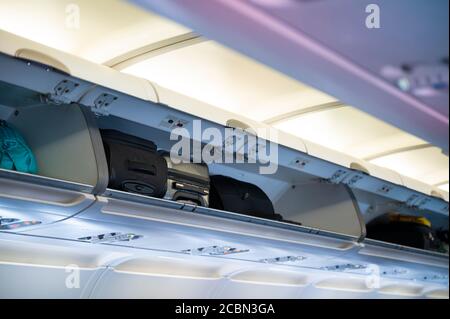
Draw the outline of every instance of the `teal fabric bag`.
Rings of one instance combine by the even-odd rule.
[[[11,126],[5,120],[0,120],[0,168],[33,174],[37,173],[37,163],[33,153],[26,143],[22,136]]]

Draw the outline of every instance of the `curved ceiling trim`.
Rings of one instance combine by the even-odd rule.
[[[419,150],[431,148],[436,147],[428,143],[422,143],[424,144],[420,144],[409,146],[388,150],[375,154],[365,157],[364,160],[369,161],[395,154],[402,153]]]
[[[279,115],[268,119],[263,122],[269,125],[273,125],[304,115],[312,113],[322,112],[344,107],[347,107],[347,105],[338,101],[317,105],[297,110]]]
[[[174,50],[182,48],[206,41],[206,39],[192,32],[182,34],[146,45],[113,58],[103,64],[104,65],[120,70],[137,63],[155,56],[173,51]]]

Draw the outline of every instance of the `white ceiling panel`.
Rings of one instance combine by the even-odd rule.
[[[423,144],[423,141],[354,108],[350,107],[342,108],[307,114],[276,124],[277,128],[324,146],[362,159],[374,156],[387,151],[391,151],[401,148]]]
[[[377,165],[389,168],[398,172],[401,174],[414,178],[427,184],[433,185],[440,182],[448,179],[448,172],[449,163],[448,156],[444,155],[439,148],[433,147],[429,148],[395,154],[375,159],[371,162]]]
[[[75,1],[67,0],[0,0],[0,28],[9,32],[57,49],[76,55],[94,62],[102,63],[131,50],[172,37],[189,32],[189,30],[173,22],[142,10],[125,1],[111,0],[79,0]]]
[[[122,71],[145,78],[167,88],[223,109],[240,114],[258,121],[262,121],[284,113],[320,104],[336,101],[334,98],[307,86],[242,55],[211,41],[208,41],[157,56],[131,66]]]

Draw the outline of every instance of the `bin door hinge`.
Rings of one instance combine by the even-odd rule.
[[[113,102],[115,102],[118,98],[118,97],[111,94],[106,93],[102,93],[95,99],[94,103],[95,104],[91,106],[91,110],[97,115],[102,116],[108,116],[110,113],[111,106]]]
[[[74,99],[73,98],[72,94],[75,89],[80,86],[80,84],[73,81],[67,80],[63,80],[55,87],[52,93],[47,94],[45,98],[47,102],[54,104],[60,105],[63,104],[68,104],[72,103]]]

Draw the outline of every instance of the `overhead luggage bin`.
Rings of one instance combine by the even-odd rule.
[[[115,41],[117,34],[89,46],[93,51],[66,50],[106,64],[98,65],[0,30],[0,129],[1,147],[0,192],[0,280],[0,297],[122,298],[448,298],[448,192],[444,192],[449,158],[427,142],[354,109],[347,102],[371,112],[374,105],[383,105],[374,115],[387,116],[387,104],[413,108],[406,118],[437,127],[437,132],[421,132],[429,141],[442,143],[442,128],[448,124],[448,113],[438,110],[359,67],[305,33],[292,34],[295,44],[285,37],[275,37],[272,28],[263,36],[294,49],[286,55],[302,53],[305,59],[288,73],[311,84],[324,84],[324,90],[342,98],[345,103],[193,33],[169,24],[169,29],[139,38],[126,39],[129,49]],[[226,16],[243,13],[242,7],[276,22],[261,3],[234,4],[221,2]],[[15,157],[19,152],[10,150],[16,143],[26,159],[35,158],[38,170],[25,171]],[[406,129],[415,129],[396,117],[386,120]],[[233,160],[207,161],[217,151]],[[79,34],[78,43],[86,43],[86,29]],[[83,0],[78,4],[92,9],[98,6]],[[429,155],[434,160],[432,169],[424,161]],[[281,6],[288,4],[296,9],[298,4],[286,0]],[[81,276],[72,282],[71,271]],[[175,156],[188,162],[177,164]],[[113,8],[126,7],[114,1]],[[118,37],[126,38],[132,28]],[[45,285],[51,294],[41,291]]]
[[[309,152],[318,156],[331,158],[340,165],[347,165],[353,163],[359,163],[359,160],[351,159],[346,155],[341,155],[336,152],[330,151],[308,142],[278,131],[281,144],[293,149],[303,152]],[[164,104],[168,104],[172,107],[177,108],[185,112],[192,110],[191,114],[196,115],[196,113],[205,115],[204,110],[208,110],[209,106],[180,95],[180,94],[154,86],[160,97],[153,96],[149,99],[155,101],[160,101]],[[109,94],[115,90],[99,86],[91,91],[85,96],[83,96],[82,103],[89,105],[100,113],[104,111],[105,105],[94,103],[101,94]],[[225,111],[221,112],[216,109],[210,113],[215,115],[209,120],[224,125],[231,120],[237,119],[235,114],[229,114]],[[63,97],[69,100],[78,100],[91,84],[80,81],[80,91],[72,90],[67,97]],[[54,86],[46,84],[48,82],[42,80],[38,82],[34,81],[34,85],[42,85],[42,83],[47,86],[39,89],[42,92],[53,92],[54,89],[58,82],[55,78],[52,82],[56,84]],[[142,99],[149,100],[148,95],[142,92],[136,95],[133,90],[128,93],[135,97],[141,97],[135,100],[135,102],[142,105],[141,109],[145,103],[139,102]],[[108,76],[107,78],[112,79],[116,78],[118,82],[123,83],[127,82],[127,76],[123,74],[110,70],[107,72],[113,72],[117,77]],[[131,110],[126,110],[122,108],[114,110],[121,112],[116,114],[122,116],[129,116],[133,117]],[[60,60],[64,60],[65,56],[69,61],[73,60],[78,62],[77,58],[63,53],[59,53]],[[241,122],[249,124],[252,127],[259,127],[260,123],[256,123],[247,119],[242,118]],[[44,74],[58,75],[56,79],[61,80],[66,78],[55,72],[46,72],[42,73],[38,72],[40,77]],[[10,35],[3,31],[1,36],[9,36],[4,40],[12,38],[14,39],[18,37]],[[30,78],[21,76],[18,80],[10,79],[8,81],[18,81],[17,85],[25,78]],[[387,174],[379,173],[377,169],[373,174],[379,174],[380,178],[384,178]],[[147,81],[143,80],[144,87],[154,87]],[[30,41],[19,38],[19,42],[27,43]],[[101,74],[103,66],[94,74]],[[20,70],[22,68],[20,64],[14,66]],[[91,68],[95,69],[99,66],[93,64]],[[44,47],[44,53],[47,49],[51,51],[53,50]],[[40,69],[31,67],[30,70]],[[369,165],[362,163],[362,167]],[[305,144],[309,144],[309,150]],[[2,51],[14,51],[10,48],[9,50]],[[138,120],[142,122],[143,118]],[[111,87],[115,87],[112,83]],[[12,43],[12,40],[7,43]],[[149,125],[149,122],[144,123]],[[13,47],[16,49],[17,45]],[[145,121],[149,120],[147,117]],[[111,97],[108,95],[107,98]],[[138,85],[137,87],[142,87]]]
[[[19,105],[3,106],[10,111],[3,113],[2,118],[19,130],[32,150],[37,162],[37,174],[33,174],[0,169],[0,215],[4,221],[0,227],[2,231],[22,231],[58,221],[81,212],[95,201],[94,194],[106,187],[105,180],[105,165],[100,154],[95,149],[95,132],[88,119],[89,115],[76,105],[50,105],[32,100],[33,105],[27,105],[27,99],[23,89],[19,90],[14,89],[14,98]],[[7,103],[10,85],[0,82],[2,94],[0,100],[2,104]],[[37,94],[29,94],[35,98]]]
[[[2,283],[0,287],[0,295],[2,299],[17,298],[32,298],[36,299],[47,298],[65,299],[70,298],[88,298],[90,292],[103,271],[101,263],[103,257],[109,254],[105,252],[99,252],[87,251],[68,243],[56,245],[49,240],[32,238],[10,234],[0,233],[0,249],[2,253],[0,257],[0,279]],[[79,277],[70,277],[74,272],[78,272]]]
[[[245,124],[245,126],[252,128],[255,132],[259,133],[259,137],[278,143],[282,141],[283,145],[299,151],[306,152],[307,150],[303,141],[299,138],[273,128],[263,123],[255,121],[238,114],[224,110],[187,96],[161,86],[156,83],[153,83],[159,99],[160,103],[170,106],[170,107],[190,114],[198,118],[201,118],[227,127],[227,124],[239,122]],[[276,131],[276,136],[270,136],[270,130]],[[258,132],[255,130],[260,129]]]
[[[419,181],[415,188],[413,183],[406,185],[400,174],[391,170],[370,163],[324,147],[315,143],[300,139],[289,134],[277,130],[278,141],[280,141],[282,145],[318,158],[322,159],[327,162],[333,163],[350,169],[355,171],[354,177],[358,180],[362,178],[361,174],[356,174],[359,172],[378,178],[380,182],[373,185],[371,190],[385,195],[391,191],[389,186],[386,192],[382,190],[384,186],[382,181],[386,181],[393,185],[404,186],[431,195],[431,191],[426,188],[421,187]],[[258,128],[268,128],[268,126],[251,120],[246,118],[240,117],[211,105],[206,104],[155,84],[156,89],[161,103],[169,105],[181,111],[187,112],[220,124],[225,125],[229,119],[233,117]],[[327,176],[325,168],[320,166],[321,173],[317,169],[313,172],[317,174],[323,173],[325,178],[330,178],[333,174]],[[299,163],[308,161],[312,161],[301,156],[297,159]],[[307,164],[302,170],[307,171],[312,168]],[[343,172],[342,177],[348,177],[347,172]],[[338,169],[332,172],[335,173]],[[398,199],[398,196],[393,197]]]
[[[110,269],[104,274],[90,297],[95,298],[144,298],[214,298],[216,291],[220,289],[223,279],[222,273],[223,269],[228,267],[215,261],[194,262],[183,256],[183,258],[169,257],[166,258],[153,256],[145,258],[133,258],[110,265]],[[118,290],[117,287],[123,287]]]
[[[270,234],[270,239],[276,241],[293,242],[303,245],[338,250],[352,249],[365,241],[365,223],[393,208],[412,215],[425,215],[431,219],[434,227],[447,227],[448,203],[441,199],[430,196],[432,191],[424,194],[404,186],[402,177],[396,173],[283,133],[279,133],[279,157],[273,161],[279,168],[270,176],[264,176],[258,173],[258,166],[247,163],[241,165],[211,164],[210,173],[244,180],[261,188],[274,204],[275,213],[283,213],[301,226],[281,221],[272,221],[194,205],[119,192],[106,187],[108,176],[104,149],[98,133],[98,129],[114,129],[150,141],[155,141],[160,150],[169,151],[175,142],[169,138],[173,127],[181,127],[191,134],[190,143],[199,138],[195,136],[195,120],[200,120],[223,133],[227,126],[254,133],[259,127],[259,123],[187,98],[156,86],[156,101],[150,101],[132,92],[123,92],[121,88],[99,84],[90,79],[85,80],[66,74],[54,69],[42,68],[42,64],[28,64],[14,56],[0,55],[0,64],[22,76],[9,78],[3,72],[1,80],[5,88],[11,88],[25,96],[35,96],[38,105],[20,108],[9,100],[4,114],[13,119],[26,136],[30,135],[30,142],[39,158],[45,159],[42,166],[45,177],[56,180],[67,189],[77,188],[73,184],[87,185],[87,189],[77,189],[80,193],[98,196],[89,198],[91,204],[78,207],[63,215],[70,218],[57,223],[55,217],[47,222],[55,224],[50,227],[29,229],[28,234],[46,236],[55,231],[58,238],[75,240],[96,235],[96,225],[102,230],[99,234],[116,233],[101,223],[123,224],[125,234],[133,233],[142,221],[189,227],[236,235],[240,230],[245,236],[261,238]],[[66,113],[71,114],[70,121],[79,120],[84,128],[80,134],[68,135],[76,140],[75,145],[59,147],[48,142],[53,134],[30,133],[31,126],[20,123],[29,123],[41,117],[59,124],[69,121],[69,117],[57,118]],[[319,201],[283,206],[283,202],[294,203],[296,193],[303,189],[334,199],[332,190],[338,190],[346,197],[335,201],[347,204],[335,214],[331,214],[333,203],[324,208],[325,213],[314,215],[320,205]],[[83,234],[80,229],[70,230],[71,223],[88,223]],[[63,152],[66,159],[55,164],[55,147]],[[69,94],[61,97],[57,94],[60,83]],[[127,77],[113,70],[108,70],[117,75],[117,81],[126,81]],[[76,131],[69,123],[58,128],[69,132]],[[24,76],[28,71],[36,75],[34,79]],[[39,143],[46,145],[44,154],[40,152]],[[78,160],[78,152],[90,157]],[[10,171],[8,176],[24,176]],[[32,180],[39,183],[39,176],[32,176]],[[58,61],[66,62],[62,52]],[[68,56],[68,61],[76,61],[76,57]],[[57,136],[64,136],[64,132],[55,131]],[[56,88],[45,83],[58,83]],[[80,86],[67,87],[72,82]],[[219,140],[219,146],[223,146],[224,140]],[[26,84],[22,78],[27,78],[30,82]],[[98,67],[99,75],[104,67]],[[92,73],[97,69],[92,64]],[[78,204],[77,199],[69,202]],[[63,166],[72,163],[68,169]],[[334,222],[341,217],[340,223]],[[389,246],[394,250],[399,247]]]
[[[1,220],[0,231],[6,231],[19,232],[28,230],[58,221],[77,214],[91,205],[95,201],[95,197],[91,193],[92,187],[87,185],[64,182],[58,180],[42,177],[32,176],[25,174],[0,170],[0,212]]]
[[[71,263],[71,258],[77,259],[81,272],[80,289],[75,289],[85,298],[122,298],[126,296],[136,298],[149,298],[155,295],[154,284],[163,281],[167,283],[166,287],[177,286],[181,289],[168,289],[161,292],[164,298],[187,297],[188,285],[194,285],[202,288],[195,291],[196,296],[205,296],[209,298],[233,298],[232,292],[243,298],[250,298],[250,292],[257,287],[261,297],[268,296],[267,291],[272,289],[274,298],[311,298],[350,297],[379,298],[386,293],[397,298],[410,297],[412,288],[421,287],[413,291],[417,298],[423,298],[427,293],[435,292],[429,298],[437,298],[445,293],[448,268],[444,258],[437,256],[434,264],[430,264],[431,258],[408,252],[417,258],[400,262],[390,261],[384,257],[357,257],[356,250],[349,250],[333,255],[315,254],[313,250],[302,250],[302,255],[293,255],[289,258],[268,258],[261,260],[261,256],[283,256],[278,254],[290,254],[288,246],[279,244],[278,249],[271,245],[264,244],[259,248],[249,241],[241,241],[240,245],[253,251],[247,256],[242,253],[223,255],[199,255],[167,249],[146,249],[140,244],[125,242],[93,242],[61,238],[67,235],[67,229],[43,237],[33,232],[26,234],[0,234],[0,239],[10,248],[0,263],[0,267],[7,267],[11,265],[15,275],[5,281],[14,285],[23,276],[45,271],[49,272],[58,279],[58,273],[63,273],[67,278],[67,271],[72,269],[73,265],[69,264],[64,268],[58,266],[60,262]],[[30,296],[41,297],[36,289],[39,277],[22,282],[21,288],[28,289]],[[24,242],[28,245],[45,245],[45,250],[40,251],[40,258],[34,259],[24,247]],[[367,286],[372,274],[380,274],[379,285]],[[162,243],[158,238],[160,232],[152,228],[149,233],[157,236],[148,240]],[[399,260],[408,255],[397,249],[396,255]],[[70,291],[63,280],[59,285]],[[63,254],[56,254],[61,249],[65,249]],[[75,230],[75,220],[70,226]],[[57,290],[56,280],[54,285],[52,289]],[[56,230],[59,226],[55,224],[52,228]],[[174,245],[179,239],[168,244]],[[64,294],[60,298],[71,297]],[[187,247],[191,242],[185,241]]]

